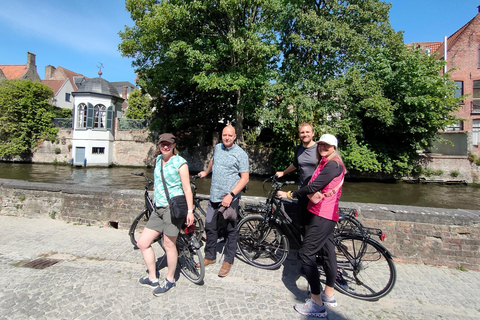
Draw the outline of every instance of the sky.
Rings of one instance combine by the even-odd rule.
[[[37,69],[41,79],[44,79],[45,67],[49,65],[56,67],[60,66],[91,78],[98,76],[99,66],[103,74],[101,77],[111,82],[127,81],[134,84],[136,76],[130,58],[122,57],[117,47],[121,40],[117,32],[123,31],[126,26],[134,26],[129,13],[125,8],[125,0],[0,0],[0,64],[26,64],[28,51],[35,54]],[[391,26],[397,31],[404,31],[404,42],[424,42],[443,41],[444,36],[449,36],[473,18],[478,12],[479,0],[385,0],[392,4],[390,15]]]

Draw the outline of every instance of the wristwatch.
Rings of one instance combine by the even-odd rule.
[[[232,192],[230,192],[230,195],[234,198],[236,195]]]

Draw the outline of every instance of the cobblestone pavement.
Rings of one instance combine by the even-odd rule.
[[[283,268],[274,271],[262,270],[248,265],[237,259],[227,278],[218,278],[219,263],[207,267],[204,286],[195,285],[179,274],[176,287],[161,297],[152,296],[152,290],[138,285],[138,279],[146,273],[140,251],[133,250],[126,230],[69,224],[62,221],[47,219],[34,219],[0,216],[0,319],[230,319],[307,319],[292,309],[293,304],[304,301],[306,297],[306,281],[302,278],[296,279],[292,270],[296,260],[290,257]],[[396,263],[398,275],[396,285],[390,294],[376,302],[365,302],[337,293],[338,307],[328,309],[328,319],[480,319],[480,272]],[[62,261],[42,270],[19,266],[23,263],[39,257],[47,257]],[[166,275],[166,268],[160,274]]]

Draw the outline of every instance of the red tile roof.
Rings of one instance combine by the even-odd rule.
[[[55,95],[57,94],[57,93],[61,88],[65,82],[67,80],[42,80],[42,83],[50,87]]]
[[[28,70],[26,65],[0,65],[0,68],[8,80],[9,79],[20,79],[27,71]]]
[[[83,75],[72,71],[67,69],[60,66],[56,69],[59,70],[70,80],[70,81],[73,86],[74,90],[75,91],[79,90],[78,89],[75,83],[74,78],[76,76],[80,77],[84,77]],[[85,79],[88,79],[86,76]]]

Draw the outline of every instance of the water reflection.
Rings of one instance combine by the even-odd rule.
[[[480,210],[480,186],[425,184],[391,183],[357,182],[345,182],[343,189],[342,201],[367,203],[393,204],[432,207],[468,209]],[[153,168],[124,167],[104,168],[97,167],[82,168],[60,165],[0,163],[0,178],[52,183],[73,184],[85,186],[108,187],[119,189],[142,189],[144,185],[143,178],[131,175],[131,172],[144,172],[153,178]],[[249,184],[249,189],[246,195],[255,196],[265,196],[262,184],[262,178],[253,176]],[[208,194],[210,186],[210,178],[196,180],[199,193]],[[269,185],[264,186],[268,189]]]

